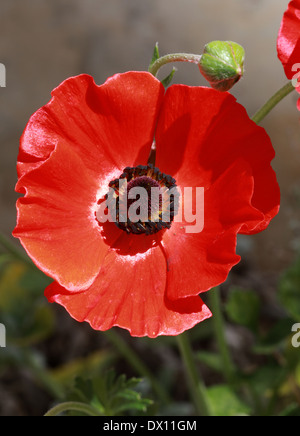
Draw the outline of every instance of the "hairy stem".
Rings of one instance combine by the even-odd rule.
[[[201,55],[192,54],[184,53],[177,53],[175,54],[169,54],[161,57],[156,60],[149,68],[149,72],[153,74],[155,77],[157,74],[159,69],[163,66],[169,63],[178,62],[188,62],[192,63],[199,64],[199,63],[201,59]]]
[[[263,105],[261,109],[258,110],[252,118],[253,121],[257,124],[259,124],[270,112],[277,104],[293,91],[295,90],[295,87],[294,87],[292,82],[289,82],[285,85],[278,91]]]
[[[96,410],[96,409],[89,405],[84,403],[72,401],[68,401],[70,402],[64,402],[57,405],[50,409],[44,416],[56,416],[66,411],[77,411],[85,414],[91,416],[102,416],[101,413]]]

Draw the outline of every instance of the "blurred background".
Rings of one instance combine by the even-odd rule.
[[[282,15],[288,3],[282,0],[189,0],[75,0],[2,0],[0,6],[0,62],[6,66],[6,88],[1,88],[0,111],[0,196],[1,230],[9,236],[15,225],[15,200],[14,187],[16,180],[15,167],[20,136],[31,114],[50,100],[50,91],[68,77],[82,73],[94,75],[96,83],[101,84],[111,75],[130,70],[147,70],[154,46],[158,40],[161,55],[176,52],[201,53],[206,42],[217,39],[235,41],[244,46],[246,52],[245,77],[232,90],[238,101],[245,106],[250,116],[278,89],[285,83],[285,77],[276,53],[276,39]],[[277,172],[282,192],[282,211],[267,231],[250,241],[258,248],[254,260],[257,268],[282,269],[300,246],[299,200],[299,188],[300,139],[299,114],[295,106],[297,95],[292,95],[279,105],[263,123],[273,142],[277,155],[273,165]],[[206,84],[195,65],[177,64],[178,71],[173,82],[195,85]],[[166,73],[171,69],[165,66]]]
[[[0,0],[0,62],[6,66],[6,87],[0,88],[0,231],[18,247],[18,241],[13,241],[10,236],[15,224],[16,217],[15,202],[18,196],[14,191],[16,180],[16,162],[20,136],[31,114],[50,100],[50,91],[68,77],[83,73],[91,74],[99,85],[114,73],[132,70],[147,70],[155,43],[159,43],[160,54],[179,52],[201,53],[205,44],[215,39],[236,41],[244,47],[246,52],[245,77],[233,88],[232,93],[246,108],[251,117],[286,81],[282,66],[277,58],[276,39],[283,13],[287,7],[288,2],[284,0],[53,0]],[[272,165],[276,171],[282,194],[281,211],[266,231],[259,235],[239,238],[239,250],[244,260],[235,270],[229,280],[240,286],[253,287],[262,297],[271,312],[280,313],[280,305],[277,305],[275,282],[297,257],[300,250],[300,139],[299,113],[296,108],[297,96],[295,92],[286,98],[262,123],[272,140],[277,155]],[[0,385],[0,414],[40,414],[51,403],[51,395],[47,397],[19,370],[17,379],[22,381],[17,387],[13,381],[17,373],[5,370]],[[74,328],[77,334],[69,351],[65,351],[64,361],[69,361],[99,347],[100,338],[86,326],[77,325],[58,307],[54,327],[56,340],[49,338],[47,345],[39,345],[41,354],[50,366],[60,363],[54,351],[63,351],[67,338],[65,330]],[[207,85],[195,65],[178,64],[174,82],[190,85]],[[37,399],[32,405],[25,396],[29,386]],[[10,271],[10,280],[20,276],[20,264]],[[171,67],[166,65],[158,77],[163,77],[170,71]],[[163,357],[172,363],[172,354]],[[229,327],[229,337],[236,335]],[[5,349],[0,349],[0,357],[4,355]]]

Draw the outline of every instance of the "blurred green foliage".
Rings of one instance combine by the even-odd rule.
[[[258,326],[259,317],[260,309],[260,300],[257,294],[250,290],[246,290],[238,288],[232,288],[227,301],[226,306],[226,311],[229,318],[232,322],[236,323],[249,328],[250,330],[256,331]]]
[[[32,373],[34,379],[50,396],[49,408],[60,402],[81,402],[94,408],[99,414],[107,416],[132,415],[193,415],[193,407],[184,389],[178,367],[166,364],[155,367],[155,361],[150,369],[162,387],[170,394],[168,404],[163,404],[157,397],[148,374],[143,375],[130,365],[130,361],[124,366],[124,357],[118,348],[107,343],[109,336],[104,336],[103,348],[92,351],[88,354],[50,368],[43,355],[43,344],[57,334],[54,310],[42,293],[51,280],[30,263],[6,247],[0,253],[0,323],[5,324],[7,335],[7,348],[0,348],[0,377],[9,368],[25,368]],[[248,351],[252,357],[252,364],[245,367],[236,362],[236,376],[232,386],[225,382],[221,357],[214,342],[213,329],[210,320],[191,330],[190,335],[197,362],[209,376],[207,393],[211,410],[214,416],[300,416],[300,349],[292,345],[292,326],[300,321],[300,258],[282,275],[274,292],[280,309],[270,322],[264,319],[265,303],[255,290],[234,286],[227,288],[223,310],[227,327],[241,329],[251,338]],[[139,344],[136,350],[141,350],[140,359],[159,353],[164,356],[176,355],[176,341],[171,337],[164,337],[153,340],[146,338],[138,340],[124,336],[129,345]],[[67,414],[81,414],[73,411]],[[120,368],[125,368],[125,375]]]
[[[289,315],[296,321],[300,322],[300,257],[284,274],[279,284],[279,299],[281,303],[286,310]]]
[[[143,398],[140,392],[136,391],[137,385],[143,380],[133,377],[128,380],[124,374],[118,376],[112,368],[102,374],[91,379],[85,379],[80,377],[76,377],[73,385],[66,395],[65,401],[76,401],[91,405],[103,416],[121,416],[124,414],[132,414],[145,413],[152,404],[152,400]]]
[[[8,343],[23,346],[29,346],[39,342],[45,338],[53,331],[54,325],[54,320],[53,313],[50,307],[46,302],[41,291],[50,283],[49,279],[34,268],[27,265],[20,261],[10,260],[2,256],[0,258],[0,307],[1,321],[6,327],[7,337]]]

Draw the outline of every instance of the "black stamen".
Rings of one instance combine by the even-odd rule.
[[[174,207],[175,197],[173,188],[175,188],[175,192],[179,193],[176,188],[176,183],[175,179],[168,175],[162,173],[150,163],[146,166],[140,165],[136,167],[126,167],[118,179],[113,180],[108,184],[111,189],[105,196],[107,208],[112,212],[112,216],[116,216],[116,220],[115,225],[126,232],[138,235],[142,234],[151,235],[165,229],[170,228],[173,220],[177,212]],[[125,216],[126,222],[120,222],[120,209],[121,205],[127,204],[127,216],[129,207],[136,201],[141,199],[134,200],[127,198],[130,190],[136,187],[144,188],[149,196],[146,198],[148,202],[147,206],[148,210],[148,221],[131,221],[130,218]],[[159,194],[152,204],[152,188],[158,188]],[[163,222],[164,212],[162,211],[167,211],[169,215],[169,222]],[[141,213],[141,207],[137,207],[136,213]],[[172,188],[172,193],[167,192]],[[127,182],[124,186],[124,178]],[[122,210],[122,218],[124,214],[124,210]]]

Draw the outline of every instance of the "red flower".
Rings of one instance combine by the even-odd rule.
[[[26,195],[17,201],[18,221],[14,233],[38,267],[55,280],[46,290],[48,301],[60,303],[78,321],[88,321],[94,329],[105,330],[115,325],[129,330],[133,336],[176,335],[212,315],[198,295],[223,282],[231,269],[241,258],[235,253],[237,233],[252,234],[265,229],[279,209],[279,191],[275,174],[270,165],[274,152],[269,138],[263,129],[249,119],[244,108],[237,103],[232,95],[208,88],[173,85],[166,92],[158,80],[147,72],[129,72],[114,76],[98,87],[90,76],[84,75],[68,79],[53,91],[51,101],[32,115],[22,137],[17,167],[19,178],[16,190]],[[96,211],[103,202],[110,185],[114,186],[121,175],[136,184],[150,177],[152,185],[176,183],[177,187],[204,187],[204,227],[201,233],[187,233],[186,227],[190,222],[177,222],[175,218],[169,226],[157,225],[151,233],[142,226],[129,225],[125,232],[120,223],[98,221]],[[146,165],[154,135],[157,148],[155,165],[159,170],[139,165]]]
[[[300,83],[299,79],[300,63],[300,0],[293,0],[289,3],[288,8],[285,12],[281,23],[277,41],[277,46],[278,56],[283,65],[285,73],[288,79],[291,80],[295,78],[298,82],[299,86],[297,88],[298,92],[300,92]],[[298,103],[299,108],[300,110],[300,103]]]

